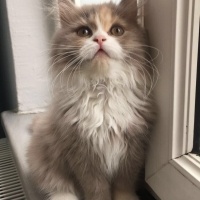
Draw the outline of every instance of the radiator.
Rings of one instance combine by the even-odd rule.
[[[27,200],[21,181],[19,177],[18,171],[15,164],[10,146],[7,139],[0,139],[0,200]]]

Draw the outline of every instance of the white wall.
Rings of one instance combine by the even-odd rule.
[[[6,0],[7,5],[8,15],[10,29],[13,54],[14,58],[14,63],[16,78],[17,95],[19,107],[18,106],[19,112],[27,112],[38,111],[46,106],[49,98],[49,93],[47,77],[47,70],[48,60],[47,51],[51,35],[51,24],[49,20],[50,17],[45,15],[43,8],[44,0]]]

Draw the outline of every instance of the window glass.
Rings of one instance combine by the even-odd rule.
[[[199,42],[198,56],[198,60],[197,75],[196,92],[196,97],[195,112],[195,116],[194,133],[194,140],[193,151],[191,152],[196,153],[198,153],[200,156],[200,44]]]

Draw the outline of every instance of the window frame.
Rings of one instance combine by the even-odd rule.
[[[198,42],[200,9],[200,2],[197,0],[186,1],[180,0],[168,0],[170,1],[161,0],[158,5],[158,1],[152,0],[147,3],[145,10],[146,14],[151,16],[145,19],[150,37],[163,54],[164,60],[166,56],[169,59],[164,62],[157,63],[160,73],[160,80],[155,91],[156,100],[158,103],[158,120],[152,138],[146,164],[146,182],[156,196],[163,200],[175,199],[178,200],[187,200],[189,199],[198,200],[200,195],[200,162],[193,154],[186,154],[192,151],[193,143],[194,117],[195,105],[195,94],[197,66]],[[163,21],[163,29],[167,31],[167,36],[165,36],[163,30],[156,26],[156,17]],[[168,96],[164,93],[164,98],[160,97],[165,89]],[[163,69],[167,62],[169,69]],[[157,6],[159,11],[154,12]],[[163,105],[167,106],[164,109]],[[164,36],[166,40],[163,40]],[[160,35],[156,37],[159,33]]]

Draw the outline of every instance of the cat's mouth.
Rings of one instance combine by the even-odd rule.
[[[96,58],[101,58],[110,57],[105,50],[104,50],[100,48],[95,54],[93,58],[93,59]]]

